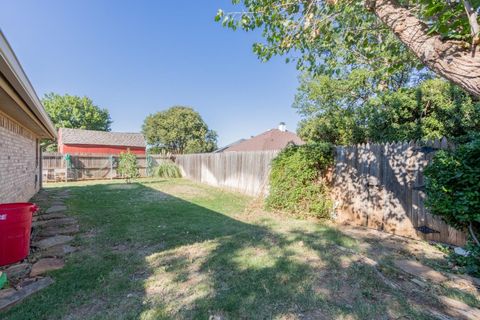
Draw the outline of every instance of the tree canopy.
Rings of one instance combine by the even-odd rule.
[[[112,122],[110,115],[107,109],[103,109],[94,104],[92,100],[86,96],[82,97],[67,94],[61,95],[54,93],[50,93],[45,95],[42,101],[46,111],[50,117],[56,128],[68,128],[83,129],[105,131],[110,131],[110,127]],[[56,144],[52,141],[47,141],[42,144],[44,150],[55,151],[56,149]]]
[[[450,138],[460,138],[480,130],[480,102],[474,100],[459,87],[440,79],[433,79],[427,80],[412,88],[403,88],[377,95],[366,94],[363,100],[352,98],[357,96],[354,92],[364,90],[362,84],[363,74],[352,73],[352,78],[334,81],[327,76],[309,77],[302,77],[300,86],[295,101],[294,106],[304,118],[300,124],[298,132],[302,139],[312,142],[325,141],[336,144],[343,145],[368,142],[384,142],[439,138],[443,136]]]
[[[175,153],[191,153],[210,152],[216,149],[217,143],[217,133],[209,128],[198,112],[189,107],[179,106],[174,106],[169,109],[152,114],[146,117],[142,129],[148,144],[155,150],[163,150]]]
[[[244,4],[239,12],[218,11],[215,19],[231,29],[239,28],[249,31],[258,28],[262,30],[264,41],[253,44],[253,50],[263,60],[268,60],[275,55],[287,55],[287,61],[295,60],[298,68],[319,74],[330,75],[338,75],[362,67],[374,72],[377,83],[384,87],[392,86],[396,79],[404,79],[416,74],[416,69],[427,67],[441,76],[457,84],[470,93],[480,97],[480,77],[479,30],[476,7],[480,4],[480,0],[444,1],[419,0],[415,1],[375,0],[232,0],[234,4]]]

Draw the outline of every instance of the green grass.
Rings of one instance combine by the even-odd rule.
[[[427,318],[410,304],[407,295],[389,288],[379,279],[371,267],[355,260],[350,253],[338,249],[338,245],[358,251],[358,243],[330,226],[247,209],[251,198],[179,179],[157,179],[140,180],[130,185],[117,181],[56,184],[48,188],[50,195],[67,187],[72,195],[67,202],[70,214],[80,220],[81,234],[74,240],[80,250],[68,257],[65,269],[50,273],[56,283],[1,315],[1,319],[206,319],[215,315],[223,319],[293,319],[302,318],[371,319],[403,317],[413,319]]]

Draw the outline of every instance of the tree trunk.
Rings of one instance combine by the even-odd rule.
[[[427,35],[428,27],[407,9],[398,4],[395,0],[377,0],[367,4],[382,22],[388,26],[400,40],[404,44],[429,68],[443,77],[458,85],[473,95],[480,96],[480,51],[476,48],[472,50],[470,44],[465,42],[449,40],[442,40],[439,35]]]

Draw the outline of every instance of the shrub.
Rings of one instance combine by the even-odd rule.
[[[468,232],[469,236],[469,242],[466,248],[470,250],[470,255],[465,259],[461,259],[463,265],[468,266],[471,272],[480,273],[480,245],[479,241],[480,223],[480,139],[476,138],[469,142],[459,146],[454,150],[444,150],[437,152],[433,160],[425,170],[426,180],[426,192],[427,194],[426,205],[433,214],[441,216],[446,223],[461,230]]]
[[[320,218],[325,218],[329,217],[332,203],[328,195],[329,189],[325,177],[325,175],[333,163],[333,148],[331,144],[327,143],[320,143],[300,146],[290,146],[283,150],[272,162],[272,166],[270,176],[270,189],[269,194],[266,200],[266,208],[284,211],[298,215],[308,215]]]
[[[162,178],[181,178],[181,173],[179,167],[174,163],[170,161],[162,161],[155,169],[155,175]]]
[[[131,153],[130,149],[127,149],[127,152],[121,152],[119,158],[118,166],[117,168],[117,172],[125,179],[127,183],[130,183],[131,179],[137,178],[139,175],[139,173],[137,161],[135,154]]]

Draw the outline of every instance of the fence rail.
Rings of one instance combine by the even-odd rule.
[[[175,161],[182,171],[182,175],[195,181],[211,185],[230,189],[254,196],[265,194],[268,188],[268,178],[271,160],[277,155],[279,151],[262,151],[258,152],[230,152],[218,153],[181,155],[176,157]]]

